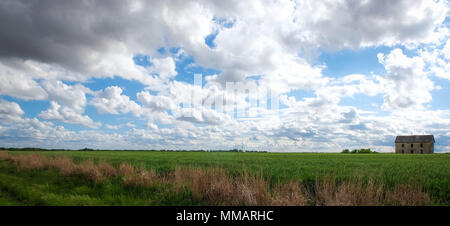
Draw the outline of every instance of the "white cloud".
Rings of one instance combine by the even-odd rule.
[[[448,40],[445,44],[442,49],[436,48],[428,48],[422,49],[418,52],[420,52],[420,56],[429,66],[431,72],[438,77],[450,80],[450,40]]]
[[[442,51],[445,57],[449,60],[450,60],[450,39],[448,40],[447,41]]]
[[[121,127],[118,125],[114,125],[106,124],[105,127],[109,129],[116,130],[117,130]]]
[[[431,101],[432,97],[430,93],[434,88],[434,84],[428,77],[424,69],[425,64],[422,58],[418,57],[409,57],[403,54],[402,49],[394,49],[387,55],[379,54],[378,57],[380,63],[384,65],[387,74],[384,82],[386,87],[383,107],[390,110],[410,108],[422,109],[424,104]]]
[[[105,124],[105,127],[112,130],[117,130],[124,127],[128,127],[133,128],[137,126],[135,125],[134,124],[129,122],[130,123],[121,124],[113,125],[109,124]]]
[[[39,115],[42,119],[55,121],[59,121],[67,123],[76,124],[81,124],[88,127],[93,128],[97,128],[102,124],[99,122],[95,122],[94,124],[93,120],[86,115],[82,115],[74,109],[72,108],[67,107],[63,107],[56,102],[55,101],[51,101],[50,103],[51,105],[49,109],[40,113]]]
[[[132,58],[136,54],[155,54],[157,49],[167,45],[171,46],[198,45],[204,42],[204,38],[212,31],[213,23],[213,13],[197,1],[185,2],[156,0],[152,1],[126,1],[116,0],[108,3],[96,2],[74,2],[69,5],[62,3],[52,3],[45,1],[36,2],[31,4],[25,1],[5,2],[0,3],[1,26],[6,31],[15,30],[14,34],[7,32],[0,33],[0,40],[9,41],[1,47],[0,56],[12,57],[26,59],[41,63],[41,66],[52,65],[55,70],[59,66],[74,74],[81,74],[77,81],[84,81],[94,77],[98,78],[118,76],[128,79],[137,80],[144,84],[151,84],[152,80],[145,68],[135,65]],[[165,76],[174,74],[167,62],[156,62],[156,69],[161,71]],[[44,27],[46,29],[30,29]],[[29,20],[23,18],[34,18]]]
[[[158,126],[156,124],[152,123],[148,123],[147,125],[147,129],[148,128],[153,131],[158,131]]]
[[[227,115],[211,109],[199,108],[181,108],[174,112],[174,116],[179,120],[186,121],[194,123],[200,123],[204,124],[217,125],[224,124],[230,120],[230,117]]]
[[[160,95],[159,96],[155,96],[148,93],[148,92],[143,91],[139,93],[137,93],[137,97],[138,101],[142,103],[143,107],[151,109],[153,111],[163,111],[170,110],[176,108],[176,106],[172,99],[168,97]]]
[[[15,28],[19,38],[12,38],[10,33],[2,33],[1,39],[13,40],[1,51],[20,58],[32,58],[27,62],[34,65],[36,70],[50,74],[59,74],[52,71],[64,72],[55,77],[80,81],[95,77],[100,78],[117,76],[138,81],[149,86],[156,82],[149,74],[148,69],[135,65],[132,58],[135,54],[155,54],[157,49],[163,46],[181,46],[194,56],[199,64],[223,70],[221,81],[240,81],[244,76],[261,74],[267,82],[282,81],[275,86],[284,91],[290,88],[314,87],[321,83],[320,68],[312,67],[297,55],[299,51],[307,55],[318,47],[336,49],[374,45],[385,45],[419,43],[430,43],[435,32],[440,27],[448,8],[444,1],[403,1],[388,2],[374,0],[357,2],[339,1],[281,1],[277,2],[239,1],[225,3],[198,1],[178,2],[180,1],[156,1],[135,2],[111,1],[107,7],[101,2],[91,3],[77,2],[68,7],[64,4],[52,4],[50,8],[45,1],[38,4],[23,4],[19,1],[14,4],[0,4],[1,13],[9,20],[3,20],[2,27]],[[169,58],[153,58],[154,68],[161,78],[166,79],[175,75],[173,60]],[[216,49],[210,49],[204,42],[204,38],[215,31],[219,31],[215,41]],[[79,18],[75,24],[72,19],[55,15],[52,10],[62,11],[61,15],[72,15]],[[43,26],[45,21],[52,21],[45,32],[26,28]],[[225,27],[217,22],[217,18],[234,22],[233,27]],[[16,16],[29,14],[35,20],[26,20],[26,16]],[[34,48],[37,46],[44,46],[47,48]]]
[[[296,2],[295,21],[299,24],[299,29],[291,34],[293,40],[297,41],[310,42],[311,44],[331,49],[337,49],[345,47],[357,48],[362,46],[383,45],[392,46],[396,44],[411,45],[416,45],[419,43],[431,43],[435,41],[436,34],[435,29],[439,27],[444,20],[448,11],[448,5],[446,1],[418,1],[400,0],[396,1],[380,0],[369,0],[367,1],[300,1]]]
[[[431,71],[438,77],[450,79],[450,46],[447,25],[443,23],[449,7],[447,1],[372,0],[358,1],[287,1],[232,0],[228,1],[182,1],[178,0],[126,1],[121,0],[62,2],[7,0],[0,3],[0,51],[0,94],[27,100],[49,100],[51,107],[38,115],[43,119],[80,124],[94,128],[101,125],[84,114],[89,95],[94,96],[89,102],[102,114],[132,114],[142,120],[146,120],[147,129],[136,129],[134,124],[105,124],[105,128],[115,130],[129,127],[126,133],[105,133],[101,131],[69,131],[45,121],[23,118],[23,110],[14,102],[1,101],[0,110],[1,123],[0,136],[33,141],[37,145],[59,145],[90,144],[94,147],[133,148],[151,147],[172,148],[229,148],[245,139],[248,147],[276,150],[337,150],[347,143],[358,143],[362,145],[387,146],[386,142],[395,134],[412,132],[448,134],[448,115],[441,112],[429,111],[424,105],[431,101],[434,85],[428,76]],[[386,76],[353,74],[340,78],[326,77],[321,73],[326,66],[316,63],[321,50],[336,51],[348,48],[356,49],[369,46],[390,46],[401,45],[412,50],[420,44],[440,48],[432,51],[425,49],[414,57],[407,57],[399,48],[379,57],[387,72]],[[281,100],[287,107],[278,112],[249,106],[245,92],[238,92],[236,97],[217,87],[233,80],[263,89],[268,88],[281,94]],[[208,77],[206,87],[200,87],[174,80],[177,75],[176,61],[187,59],[183,57],[192,57],[195,66],[216,69],[219,73]],[[116,77],[137,81],[147,87],[136,94],[138,104],[114,85],[95,92],[78,83],[89,82],[94,78],[111,78]],[[387,116],[363,111],[356,106],[341,106],[341,99],[348,97],[357,98],[361,95],[374,97],[384,93],[383,108],[390,111]],[[207,107],[220,97],[224,98],[225,110],[249,109],[264,112],[260,117],[233,119],[228,115]],[[148,67],[136,65],[132,57],[137,55],[146,55],[151,63]],[[296,99],[289,91],[310,91],[315,96]],[[429,124],[419,124],[410,117],[422,118],[426,113],[433,116]],[[216,33],[214,49],[205,44],[205,36]],[[180,104],[189,103],[193,94],[197,97],[192,108],[179,108]],[[172,52],[171,47],[179,48],[176,54]],[[411,115],[400,113],[406,108]],[[166,53],[156,51],[163,46]],[[381,136],[386,143],[377,143]],[[257,81],[248,78],[258,77]],[[148,90],[158,92],[150,94]]]
[[[96,95],[90,102],[90,104],[97,108],[98,112],[104,114],[108,113],[109,114],[113,114],[126,113],[131,112],[136,115],[140,115],[140,106],[133,101],[127,96],[122,94],[122,88],[115,86],[111,86],[106,88],[102,91],[96,94]]]
[[[151,70],[159,76],[162,80],[167,81],[177,75],[177,73],[175,70],[175,64],[174,60],[170,57],[165,57],[167,58],[156,58],[152,59],[151,63],[153,64],[151,68]]]
[[[15,119],[19,117],[24,114],[24,112],[18,104],[14,102],[11,102],[0,99],[0,118],[4,120],[7,119]]]
[[[86,105],[86,93],[93,93],[89,89],[80,84],[77,84],[73,86],[67,85],[60,81],[43,81],[42,84],[48,94],[48,100],[55,101],[62,105],[62,106],[70,108],[79,113],[83,112]]]
[[[235,22],[231,28],[220,28],[214,42],[216,47],[212,49],[186,45],[187,50],[195,57],[197,63],[222,70],[222,74],[216,79],[221,82],[230,81],[243,81],[245,76],[260,75],[265,84],[280,92],[287,92],[293,89],[316,88],[322,86],[326,83],[326,79],[321,77],[321,67],[311,67],[304,59],[317,58],[316,48],[322,48],[336,50],[344,48],[358,48],[364,46],[394,45],[399,44],[409,46],[421,43],[431,43],[435,41],[436,29],[441,28],[448,8],[444,1],[437,2],[431,1],[400,1],[390,2],[373,0],[371,1],[289,1],[271,2],[249,1],[226,4],[212,3],[212,9],[217,14]],[[218,9],[225,10],[220,13]]]
[[[353,108],[351,108],[348,112],[344,112],[340,115],[342,115],[342,119],[338,122],[345,123],[353,123],[358,121],[359,120],[359,116],[355,109]]]
[[[83,115],[87,101],[86,100],[86,93],[94,94],[90,89],[89,89],[80,84],[72,85],[74,86],[68,85],[60,81],[43,81],[42,84],[48,94],[48,98],[51,104],[49,109],[40,113],[39,117],[46,120],[59,121],[67,123],[76,124],[80,124],[92,128],[96,128],[102,123],[98,122],[94,122],[88,115]]]
[[[0,62],[0,94],[7,95],[15,97],[26,100],[42,100],[47,98],[47,94],[43,88],[36,82],[30,77],[22,71],[8,65],[3,62]]]

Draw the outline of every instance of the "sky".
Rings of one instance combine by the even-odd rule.
[[[99,149],[146,149],[221,150],[239,148],[250,150],[287,152],[339,152],[343,149],[370,148],[380,152],[392,152],[396,135],[433,134],[436,140],[435,152],[450,152],[450,1],[434,0],[325,0],[263,1],[152,0],[70,1],[48,0],[0,0],[0,146],[80,149],[85,147]]]

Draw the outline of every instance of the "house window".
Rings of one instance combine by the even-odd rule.
[[[421,149],[421,154],[423,154],[423,149]]]
[[[405,147],[405,144],[402,144],[402,147]]]
[[[423,144],[420,144],[420,147],[423,147]]]
[[[411,152],[412,155],[414,152],[415,151],[411,149],[410,153]]]
[[[413,146],[413,144],[411,144],[411,149]]]

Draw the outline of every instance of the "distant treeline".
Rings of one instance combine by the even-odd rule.
[[[89,148],[77,149],[54,149],[34,148],[29,147],[23,148],[6,148],[0,147],[0,150],[17,151],[143,151],[164,152],[252,152],[263,153],[267,153],[267,151],[247,150],[234,149],[228,150],[170,150],[162,149],[158,150],[154,149],[149,149],[147,150],[143,149],[139,150],[139,149],[133,150],[125,149],[127,150],[122,150],[94,149]]]
[[[354,149],[351,151],[348,149],[341,150],[343,151],[340,153],[347,153],[362,154],[375,153],[379,153],[375,151],[373,151],[369,148],[367,149]]]

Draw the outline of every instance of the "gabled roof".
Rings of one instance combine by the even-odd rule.
[[[435,142],[434,137],[433,135],[412,135],[408,136],[397,136],[395,140],[395,143],[425,143],[430,142],[434,143]]]

